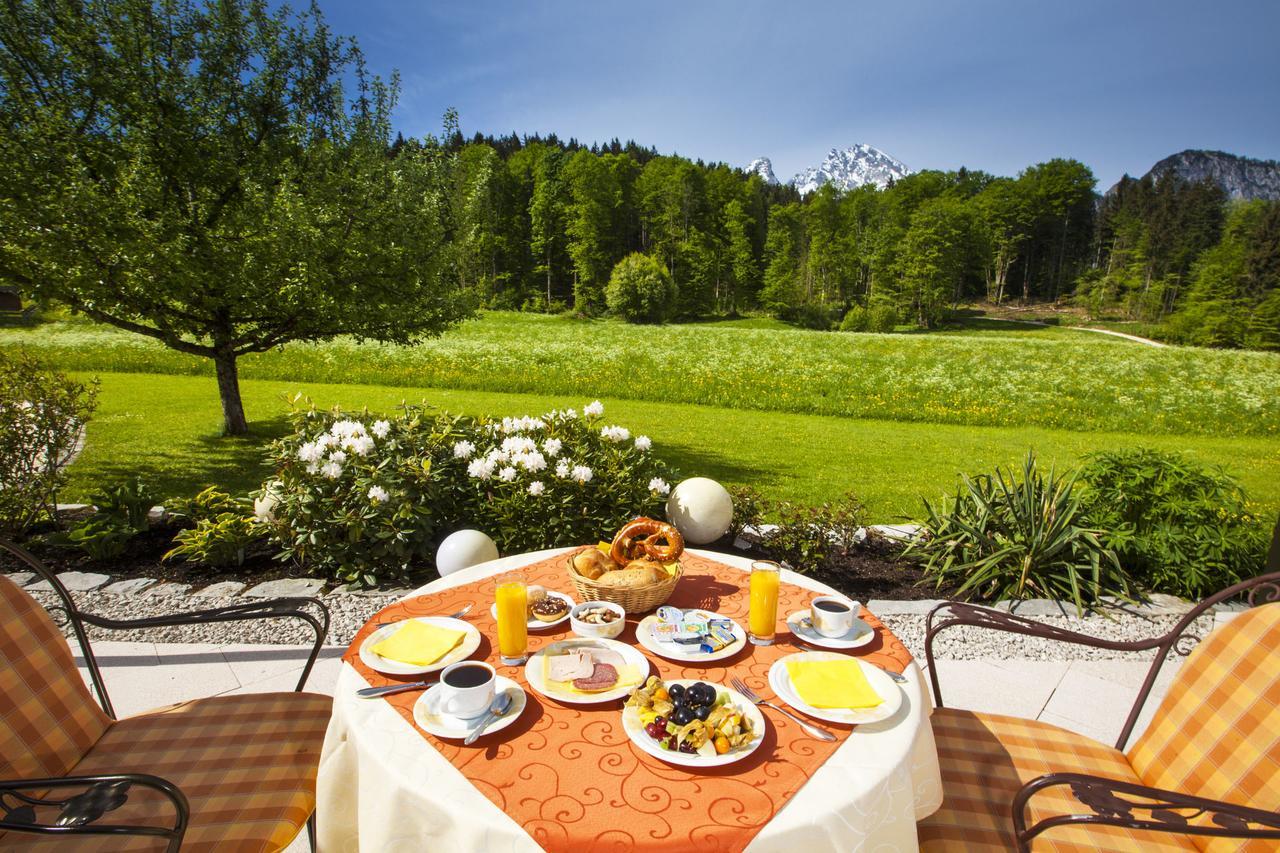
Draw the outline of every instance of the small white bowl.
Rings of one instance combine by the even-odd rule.
[[[573,632],[579,636],[587,638],[598,638],[613,639],[620,635],[625,626],[626,610],[617,604],[601,601],[590,601],[577,605],[570,610],[570,625]],[[601,607],[605,608],[618,614],[618,618],[610,622],[602,624],[588,623],[581,621],[578,617],[580,613],[586,610]]]

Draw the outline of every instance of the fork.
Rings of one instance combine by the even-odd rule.
[[[473,604],[469,603],[458,611],[444,618],[461,619],[472,609]],[[375,630],[380,629],[389,625],[396,624],[396,622],[381,622],[374,625]]]
[[[826,730],[811,724],[786,709],[763,699],[750,688],[739,677],[732,677],[731,682],[733,688],[755,705],[763,705],[778,711],[799,724],[804,731],[813,737],[826,742],[836,741],[836,736],[830,732]]]
[[[900,673],[895,672],[864,658],[857,658],[862,662],[878,669],[885,673],[895,682],[904,684],[908,683],[908,679]],[[823,651],[831,651],[815,644],[806,642],[803,638],[797,638],[805,645],[816,650]]]

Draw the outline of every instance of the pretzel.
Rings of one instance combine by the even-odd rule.
[[[623,526],[615,536],[609,554],[618,565],[625,565],[636,557],[645,556],[655,561],[664,563],[676,560],[684,551],[684,541],[682,536],[674,526],[648,518],[640,517]]]

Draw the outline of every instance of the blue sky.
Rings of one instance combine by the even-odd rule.
[[[403,87],[396,125],[407,135],[438,133],[444,108],[457,107],[464,132],[552,132],[586,141],[630,138],[663,152],[744,165],[756,156],[769,156],[781,181],[820,161],[830,147],[868,142],[916,168],[977,168],[1004,175],[1055,156],[1076,157],[1092,167],[1103,190],[1125,172],[1140,174],[1162,157],[1186,148],[1212,148],[1265,159],[1280,158],[1280,2],[1089,1],[925,2],[703,2],[426,2],[422,0],[319,0],[334,31],[357,37],[374,72],[400,71]]]

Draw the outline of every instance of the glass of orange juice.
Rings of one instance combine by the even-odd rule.
[[[758,645],[771,645],[775,640],[780,577],[780,567],[778,563],[770,561],[755,561],[751,563],[750,584],[749,638],[752,643]]]
[[[520,666],[527,660],[527,587],[524,578],[516,573],[498,576],[495,593],[499,648],[501,663],[508,666]]]

